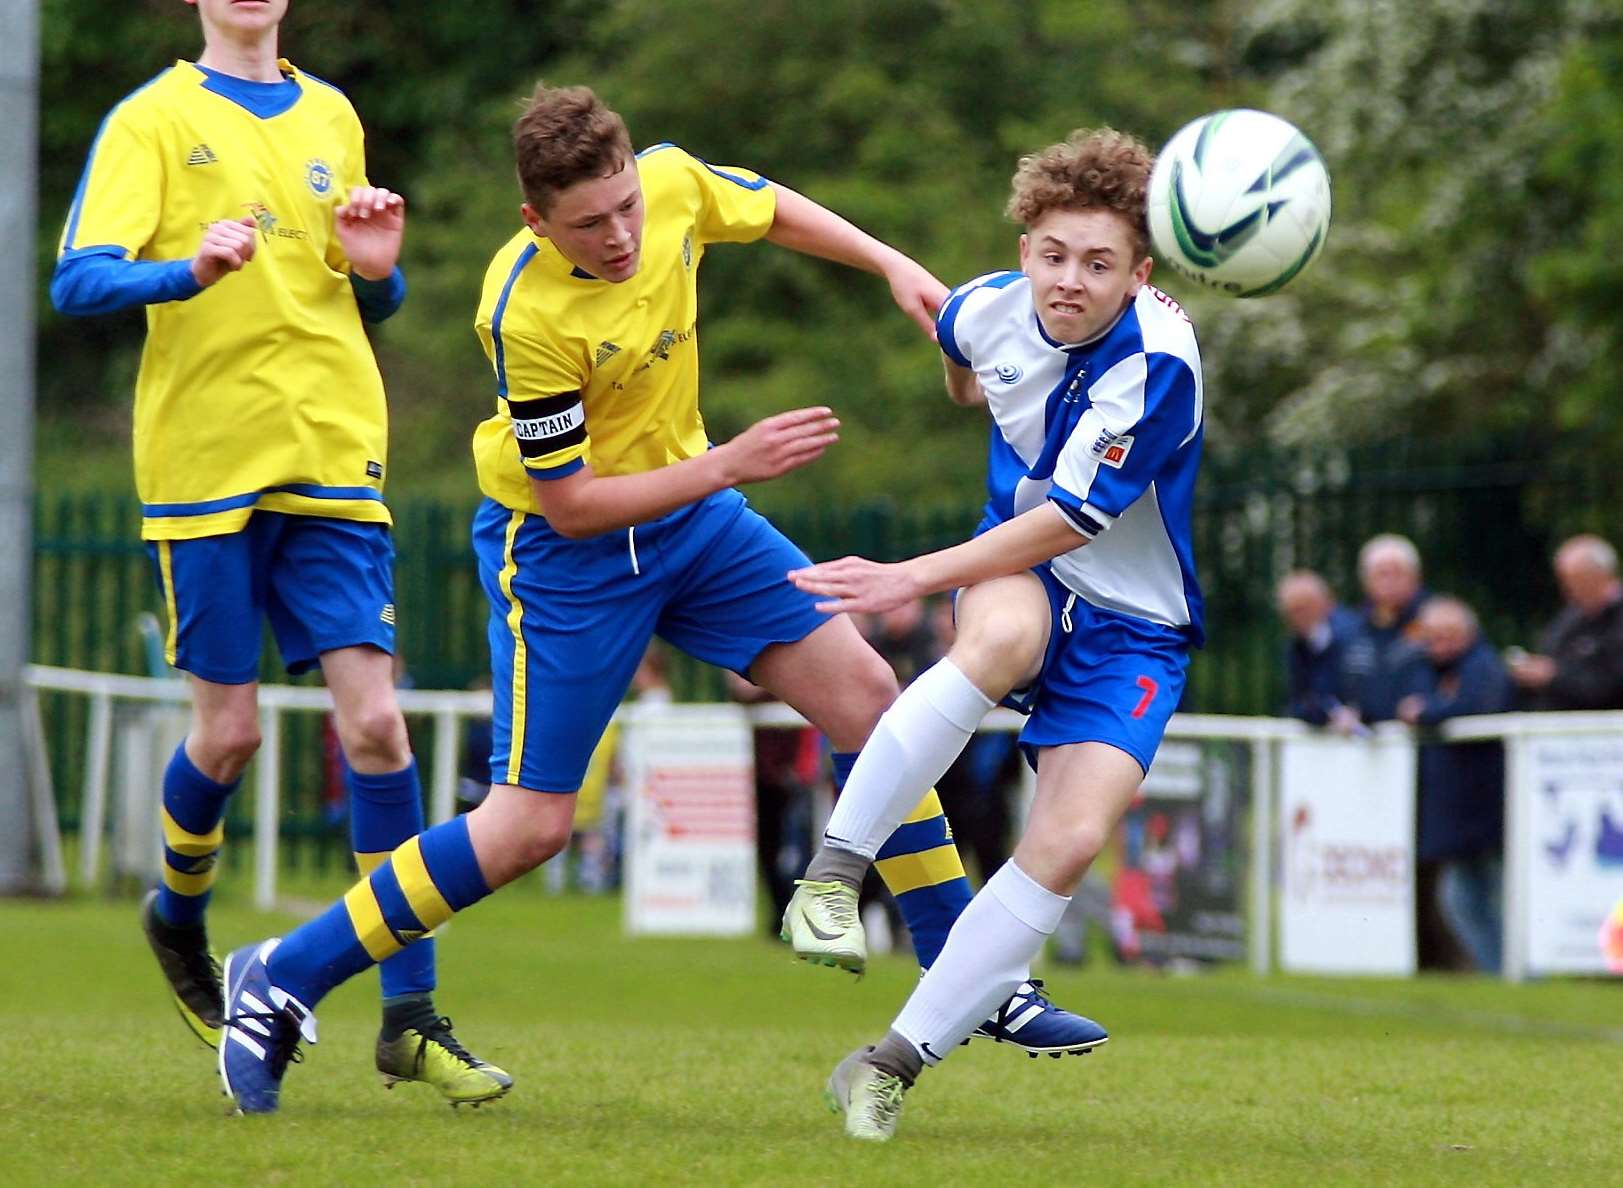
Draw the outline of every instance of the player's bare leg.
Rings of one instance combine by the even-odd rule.
[[[815,856],[785,914],[784,931],[800,957],[859,971],[867,953],[856,910],[855,892],[882,845],[962,750],[982,715],[1023,676],[1034,675],[1046,640],[1048,610],[1046,596],[1036,578],[1021,574],[963,594],[960,632],[946,664],[928,670],[902,700],[890,704],[862,738],[866,748],[853,770],[848,794],[842,796],[828,827],[829,840]],[[843,641],[830,629],[844,622],[855,637],[855,628],[844,615],[798,645],[769,651],[766,656],[781,664],[790,687],[779,694],[793,706],[802,681],[814,707],[800,707],[812,720],[816,699],[840,687],[810,663],[806,672],[793,668],[794,648],[813,644],[826,633],[823,669],[841,662],[833,652]]]
[[[989,880],[953,929],[946,946],[880,1042],[854,1051],[835,1069],[826,1094],[832,1108],[845,1115],[848,1136],[883,1141],[894,1134],[904,1095],[925,1067],[936,1064],[973,1033],[979,1023],[1025,979],[1029,965],[1058,924],[1072,894],[1136,794],[1144,775],[1135,758],[1104,743],[1079,743],[1042,751],[1037,796],[1015,856]],[[1102,1027],[1076,1049],[1087,1052],[1109,1039]]]

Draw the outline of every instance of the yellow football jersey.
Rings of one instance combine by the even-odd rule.
[[[354,185],[366,185],[362,127],[345,95],[282,61],[282,73],[300,87],[295,103],[266,118],[233,99],[233,82],[182,60],[114,107],[95,141],[62,235],[61,254],[116,250],[127,259],[176,260],[194,256],[211,222],[251,216],[259,227],[257,250],[249,264],[188,300],[146,306],[147,332],[134,399],[134,457],[145,539],[184,539],[234,532],[258,509],[388,523],[382,492],[388,424],[382,382],[360,318],[333,212]]]
[[[766,180],[748,170],[710,166],[673,145],[659,144],[637,155],[645,208],[639,272],[623,283],[604,282],[576,269],[548,240],[524,228],[497,253],[486,275],[475,327],[495,370],[497,413],[477,427],[473,446],[483,494],[512,509],[540,513],[529,478],[565,474],[588,462],[598,475],[622,475],[655,469],[702,453],[709,445],[698,407],[697,272],[707,243],[753,241],[770,230],[776,211],[775,193]]]

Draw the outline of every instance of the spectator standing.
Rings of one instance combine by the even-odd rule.
[[[1509,673],[1522,692],[1526,708],[1542,710],[1602,710],[1623,708],[1623,584],[1618,577],[1616,551],[1599,536],[1585,534],[1572,537],[1555,552],[1554,571],[1566,605],[1541,636],[1538,653],[1512,656]]]
[[[1347,646],[1360,629],[1358,614],[1338,604],[1323,576],[1310,570],[1295,570],[1282,577],[1276,591],[1276,605],[1289,635],[1287,650],[1289,689],[1286,714],[1316,726],[1334,724],[1346,730],[1357,721],[1357,713],[1346,704],[1344,665]]]
[[[1358,627],[1345,647],[1342,664],[1347,700],[1365,725],[1395,719],[1397,703],[1411,693],[1430,693],[1431,676],[1419,639],[1416,615],[1426,597],[1422,588],[1420,555],[1411,541],[1397,534],[1381,534],[1367,541],[1360,551],[1358,565],[1360,580],[1366,599]]]
[[[1496,974],[1501,966],[1504,750],[1500,741],[1462,743],[1425,742],[1419,750],[1417,869],[1428,869],[1426,898],[1417,898],[1417,923],[1434,930],[1440,920],[1465,947],[1478,970]],[[1494,648],[1482,638],[1475,613],[1458,598],[1438,596],[1426,601],[1417,619],[1434,682],[1431,693],[1407,695],[1397,706],[1397,717],[1415,726],[1433,726],[1456,717],[1508,711],[1514,703],[1514,687]]]

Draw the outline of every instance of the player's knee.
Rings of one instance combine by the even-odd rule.
[[[849,675],[848,702],[856,712],[870,719],[869,728],[895,700],[899,692],[899,684],[894,670],[878,653],[869,649],[864,663]]]
[[[1098,822],[1075,822],[1064,831],[1064,849],[1063,860],[1078,879],[1083,874],[1108,844],[1110,831]]]
[[[998,687],[1011,690],[1027,675],[1040,658],[1045,641],[1044,624],[1014,616],[980,616],[977,621],[970,621],[962,627],[949,654],[955,665],[980,688]]]
[[[392,704],[365,708],[349,720],[344,740],[346,751],[351,762],[382,763],[392,770],[404,766],[410,757],[409,741],[403,717]]]
[[[261,735],[256,715],[243,714],[219,716],[194,728],[188,742],[188,749],[199,769],[212,779],[223,782],[236,779],[261,746]]]
[[[516,836],[513,859],[524,871],[533,870],[563,851],[571,839],[571,821],[547,813],[531,819]]]

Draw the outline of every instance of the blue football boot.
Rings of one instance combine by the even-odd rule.
[[[233,1100],[239,1114],[273,1113],[278,1107],[281,1082],[288,1064],[303,1059],[297,1047],[301,1038],[312,1044],[317,1041],[316,1018],[308,1008],[270,983],[266,963],[280,940],[272,939],[236,950],[227,957],[224,968],[225,1016],[218,1052],[218,1066],[226,1095]]]
[[[1012,1045],[1024,1050],[1032,1059],[1046,1053],[1056,1059],[1067,1053],[1085,1055],[1108,1040],[1108,1033],[1098,1023],[1054,1005],[1043,992],[1044,982],[1037,978],[1020,984],[1009,1000],[972,1034],[972,1038],[982,1038]]]

